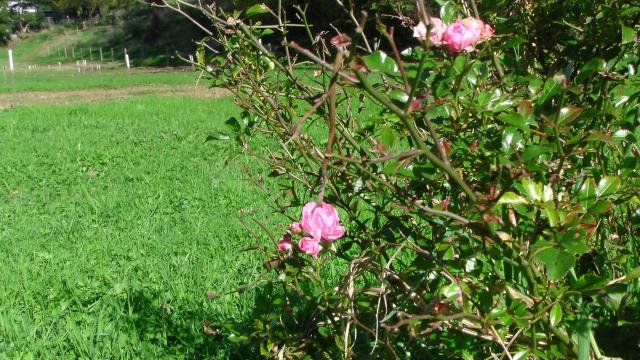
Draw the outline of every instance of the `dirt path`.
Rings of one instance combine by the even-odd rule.
[[[202,86],[195,87],[192,85],[153,85],[151,86],[145,85],[143,86],[134,86],[126,88],[112,89],[96,89],[50,92],[45,91],[27,92],[21,92],[13,94],[0,94],[0,109],[4,109],[16,106],[21,106],[33,104],[67,104],[83,102],[97,102],[130,98],[131,96],[150,95],[163,97],[172,96],[177,96],[194,97],[208,99],[216,98],[228,95],[230,94],[223,89],[209,88]]]

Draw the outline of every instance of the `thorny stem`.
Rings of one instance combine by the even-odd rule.
[[[394,56],[403,80],[405,91],[407,93],[409,93],[411,89],[405,68],[396,43],[393,36],[394,32],[394,28],[392,26],[387,33],[382,24],[378,25],[382,28],[382,33],[389,43],[392,48]]]
[[[329,114],[328,118],[329,134],[324,157],[321,169],[321,190],[318,197],[320,202],[322,203],[327,182],[328,182],[328,168],[331,154],[333,153],[333,149],[336,133],[336,120],[337,116],[336,105],[336,83],[338,79],[338,72],[341,66],[343,56],[343,52],[339,52],[334,63],[332,77],[330,82],[328,91],[329,103]]]
[[[418,88],[418,85],[421,80],[424,69],[428,55],[426,50],[421,56],[416,75],[416,77],[410,89],[408,100],[404,110],[405,114],[409,114],[411,109],[411,105],[416,95],[416,92]]]

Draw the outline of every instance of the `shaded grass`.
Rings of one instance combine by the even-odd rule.
[[[40,65],[73,64],[77,60],[84,60],[100,62],[100,49],[102,49],[102,64],[118,65],[123,66],[125,49],[129,55],[132,66],[185,66],[186,64],[178,55],[186,58],[195,52],[195,44],[190,39],[175,39],[176,36],[188,36],[189,32],[182,34],[179,29],[171,29],[179,35],[171,36],[167,34],[168,28],[161,32],[157,29],[149,30],[134,28],[135,20],[117,26],[109,25],[102,25],[76,30],[75,25],[71,26],[58,25],[40,32],[24,35],[23,39],[9,44],[7,48],[12,48],[18,62],[31,65],[36,64]],[[0,60],[1,64],[7,64],[8,58],[7,51],[0,51]],[[176,25],[184,28],[185,23],[191,25],[186,19],[180,19]],[[197,39],[205,35],[198,33]],[[147,20],[144,16],[138,20]]]
[[[205,142],[206,133],[238,112],[229,98],[213,102],[185,98],[165,99],[143,97],[130,100],[97,104],[17,108],[0,112],[0,150],[5,155],[0,167],[0,255],[4,266],[0,275],[0,352],[9,358],[101,358],[212,357],[225,358],[242,351],[225,341],[223,335],[207,335],[202,330],[207,321],[244,321],[252,306],[252,292],[213,300],[207,300],[206,291],[220,293],[233,290],[238,284],[258,278],[259,260],[256,254],[238,251],[254,242],[235,218],[239,208],[265,208],[262,196],[243,179],[245,175],[236,167],[224,167],[225,156],[236,150],[232,142]],[[238,158],[241,165],[249,160]]]

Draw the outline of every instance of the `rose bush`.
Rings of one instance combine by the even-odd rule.
[[[222,320],[219,325],[234,339],[244,338],[264,356],[276,358],[356,358],[602,358],[606,356],[631,356],[609,335],[612,330],[632,334],[625,347],[637,351],[640,316],[639,247],[640,204],[638,162],[640,79],[638,74],[637,9],[631,3],[568,0],[561,8],[552,1],[442,2],[432,8],[420,3],[410,19],[403,13],[373,19],[344,7],[352,27],[335,27],[335,34],[317,34],[303,7],[255,5],[235,14],[212,8],[201,9],[213,22],[212,36],[224,46],[224,54],[211,53],[204,41],[197,61],[215,85],[227,87],[245,111],[242,121],[231,122],[226,138],[236,138],[243,149],[269,164],[269,177],[276,179],[281,195],[258,183],[283,217],[282,224],[292,223],[279,242],[272,227],[255,220],[272,242],[262,247],[270,276],[265,279],[266,306],[257,308],[250,330]],[[273,142],[268,154],[252,152],[251,137],[261,133]],[[413,34],[418,39],[406,49],[399,45]]]

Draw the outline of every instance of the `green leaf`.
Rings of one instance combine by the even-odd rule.
[[[245,11],[245,18],[250,18],[257,15],[264,14],[268,12],[268,9],[266,5],[262,4],[257,4],[252,6]]]
[[[529,124],[525,120],[523,116],[517,113],[511,112],[509,113],[505,113],[498,115],[497,119],[506,124],[517,128],[521,130],[526,133],[530,133]]]
[[[239,336],[235,334],[232,334],[228,336],[228,340],[235,343],[244,343],[248,341],[250,339],[246,336]]]
[[[613,135],[613,138],[617,140],[626,140],[631,142],[635,142],[635,138],[632,133],[632,132],[626,129],[622,129],[615,131]]]
[[[464,71],[464,70],[467,60],[466,56],[461,55],[456,57],[453,64],[453,68],[454,72],[458,75],[461,75]]]
[[[633,270],[626,275],[624,281],[628,283],[638,278],[640,278],[640,266],[633,269]]]
[[[575,264],[576,260],[574,256],[567,251],[551,247],[547,247],[536,254],[536,257],[545,264],[547,271],[548,278],[551,280],[561,280],[565,275]]]
[[[394,100],[398,101],[402,103],[406,103],[409,99],[409,95],[405,92],[399,89],[393,89],[390,93],[390,98]]]
[[[501,112],[510,108],[514,105],[513,101],[508,99],[504,99],[497,102],[493,103],[492,102],[492,106],[490,110],[494,113],[496,113]]]
[[[498,200],[497,204],[500,205],[506,204],[510,205],[519,204],[526,204],[527,202],[524,198],[517,194],[513,192],[505,192],[502,197]]]
[[[608,176],[604,176],[598,183],[595,194],[597,198],[613,194],[617,190],[621,183],[620,177]]]
[[[389,149],[393,146],[396,137],[392,128],[388,127],[389,126],[385,126],[380,129],[379,134],[379,138],[382,143],[383,144]]]
[[[560,213],[555,207],[554,203],[552,202],[546,202],[543,206],[544,211],[551,227],[556,227],[561,221],[561,217]]]
[[[527,359],[527,354],[528,356],[529,352],[528,350],[523,350],[516,353],[516,354],[512,356],[512,359],[515,360]]]
[[[526,163],[535,158],[537,158],[541,155],[544,154],[551,152],[549,146],[544,146],[533,145],[529,147],[528,147],[521,153],[522,161]]]
[[[587,62],[580,70],[575,78],[575,83],[580,84],[587,80],[589,76],[596,72],[601,71],[605,69],[605,60],[597,58],[596,59],[592,59]]]
[[[550,78],[546,80],[542,89],[538,95],[536,102],[539,106],[544,104],[560,92],[561,88],[561,84],[554,79],[554,78]]]
[[[574,254],[581,254],[586,253],[590,250],[586,243],[588,239],[587,238],[587,230],[577,230],[573,228],[562,235],[560,243],[564,248]]]
[[[445,24],[448,24],[453,23],[456,19],[458,15],[458,8],[455,2],[453,1],[447,1],[441,6],[440,11],[440,17]]]
[[[520,131],[513,127],[509,127],[504,130],[502,140],[502,150],[510,154],[513,150],[521,150],[524,146],[524,142],[523,137]]]
[[[601,214],[607,212],[613,208],[614,206],[613,202],[609,200],[600,199],[587,208],[588,212],[593,215]]]
[[[521,183],[523,188],[528,199],[533,202],[537,202],[542,200],[542,184],[538,184],[529,179],[524,179]]]
[[[600,277],[592,273],[588,273],[578,278],[578,279],[573,286],[574,289],[578,291],[587,291],[600,288],[606,285],[608,281],[606,278]]]
[[[579,117],[583,110],[582,108],[571,106],[567,107],[564,107],[560,109],[558,121],[560,125],[565,126],[569,124]]]
[[[634,29],[630,27],[622,26],[621,32],[622,34],[621,44],[634,43],[636,40],[636,34]]]
[[[550,318],[550,322],[551,326],[555,326],[561,321],[562,317],[562,308],[560,304],[556,303],[551,309],[549,316]]]
[[[369,70],[373,71],[386,72],[384,73],[394,74],[398,72],[398,67],[395,61],[391,58],[383,51],[376,51],[362,58],[362,59],[365,64]]]
[[[208,64],[204,63],[206,62],[205,57],[205,50],[203,45],[199,46],[196,52],[196,55],[197,63],[202,66],[206,66]]]
[[[578,195],[578,200],[595,199],[596,187],[595,181],[591,178],[587,178],[582,185],[580,189]]]
[[[517,36],[511,36],[508,41],[505,42],[502,46],[502,48],[507,49],[514,47],[516,47],[520,45],[528,42],[527,40],[521,37]]]

